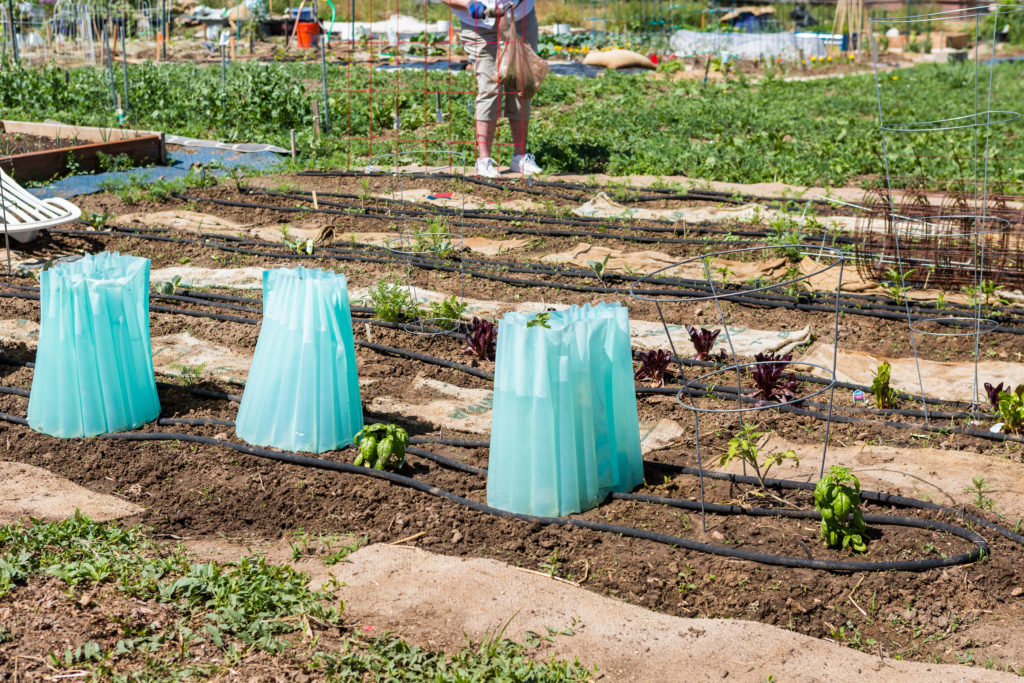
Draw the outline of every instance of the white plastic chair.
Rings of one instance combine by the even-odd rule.
[[[5,228],[11,239],[21,243],[26,243],[36,238],[40,229],[50,228],[76,220],[81,216],[81,209],[61,198],[40,199],[25,190],[0,168],[0,199],[2,203],[0,215],[0,238]]]

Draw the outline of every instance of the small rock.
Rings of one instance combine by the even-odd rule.
[[[221,432],[216,434],[215,434],[214,438],[218,440],[228,440],[228,434],[225,432]]]
[[[458,543],[462,541],[464,537],[461,531],[455,530],[452,536],[452,543]]]
[[[724,536],[721,532],[717,531],[713,531],[711,534],[712,538],[713,538],[720,541],[724,540]]]
[[[1024,594],[1024,588],[1020,587],[1014,587],[1010,593],[1011,597],[1018,597]]]

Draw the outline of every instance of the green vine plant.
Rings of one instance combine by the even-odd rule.
[[[289,232],[287,225],[282,225],[280,229],[282,237],[282,241],[285,246],[296,254],[312,255],[314,250],[314,241],[312,238],[304,240],[300,237],[292,238]]]
[[[901,277],[900,273],[894,269],[890,268],[885,271],[886,282],[881,285],[895,303],[900,304],[905,303],[907,291],[910,289],[905,283],[915,271],[916,269],[905,271]]]
[[[887,362],[883,362],[877,369],[870,388],[875,400],[875,407],[881,409],[890,409],[895,408],[898,397],[898,391],[890,386],[891,365]]]
[[[760,484],[759,490],[753,493],[758,496],[770,498],[778,502],[791,507],[795,507],[792,503],[771,491],[765,483],[769,471],[775,466],[786,460],[792,460],[795,465],[800,463],[794,450],[790,450],[768,454],[762,460],[756,443],[766,432],[755,431],[758,425],[744,424],[739,432],[729,441],[726,451],[719,457],[718,464],[723,468],[727,467],[734,459],[738,459],[745,463],[752,468]]]
[[[834,548],[850,548],[854,551],[863,553],[867,551],[867,528],[861,510],[860,484],[858,479],[849,468],[832,466],[829,472],[817,483],[814,494],[815,507],[821,515],[820,535],[827,547]]]
[[[455,295],[438,302],[431,302],[421,316],[430,319],[434,326],[444,330],[454,330],[459,326],[462,316],[467,308],[467,304],[459,301]]]
[[[396,278],[385,278],[380,279],[377,284],[369,289],[366,295],[360,302],[364,305],[369,304],[374,310],[379,319],[386,322],[401,323],[415,319],[418,315],[417,307],[411,296],[408,286],[402,283]]]

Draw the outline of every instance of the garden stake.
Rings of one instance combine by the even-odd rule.
[[[123,110],[126,117],[129,109],[129,82],[127,56],[126,42],[127,38],[126,32],[127,22],[127,16],[125,15],[124,20],[124,24],[120,29],[122,44],[122,59],[124,71],[124,89]]]
[[[103,22],[102,25],[103,38],[106,60],[108,66],[110,81],[112,96],[112,104],[115,108],[119,108],[117,102],[116,84],[114,74],[108,31],[108,22]]]
[[[329,105],[327,83],[327,76],[325,50],[326,50],[325,41],[322,37],[319,40],[322,78],[323,100],[323,112],[322,129],[325,134],[329,134],[330,130],[329,111]]]
[[[169,37],[168,25],[169,25],[166,8],[166,0],[161,0],[161,8],[160,12],[162,32],[161,49],[161,59],[166,62],[167,56],[167,44]]]
[[[14,59],[16,65],[20,64],[19,50],[17,42],[17,32],[14,23],[14,9],[13,0],[8,0],[8,24],[10,31]]]

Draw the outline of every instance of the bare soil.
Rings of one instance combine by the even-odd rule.
[[[63,140],[20,133],[8,133],[0,131],[0,155],[7,156],[63,148],[73,144],[68,140]]]
[[[832,573],[755,564],[587,530],[491,517],[418,492],[363,477],[281,465],[221,447],[181,442],[126,442],[102,439],[60,441],[5,423],[0,441],[0,458],[46,468],[97,493],[118,494],[146,511],[127,520],[147,524],[158,534],[198,540],[223,535],[245,541],[274,541],[298,529],[311,533],[367,535],[372,543],[405,539],[420,548],[457,557],[488,558],[555,574],[594,592],[671,615],[756,620],[872,653],[918,661],[986,663],[968,652],[983,652],[998,668],[1024,666],[1023,653],[1000,648],[997,635],[979,643],[977,632],[1021,619],[1021,547],[986,531],[992,555],[975,564],[919,573]],[[245,245],[257,254],[238,253],[223,237],[178,233],[153,233],[189,240],[183,244],[116,233],[73,235],[54,231],[23,250],[26,256],[47,257],[84,251],[116,250],[150,258],[154,268],[183,264],[215,268],[305,266],[342,268],[356,286],[370,285],[386,272],[406,273],[406,262],[365,248],[349,261],[331,258],[351,245],[329,244],[302,261],[280,244]],[[706,532],[697,513],[633,501],[611,500],[580,518],[654,530],[720,546],[800,557],[851,559],[851,553],[825,549],[812,521],[710,515]],[[297,201],[244,195],[231,185],[188,192],[199,199],[129,206],[109,193],[80,198],[84,215],[190,208],[251,225],[301,221],[346,232],[382,232],[396,217],[371,218],[318,213],[303,205],[304,216],[281,210]],[[581,303],[598,300],[627,303],[634,319],[657,320],[657,308],[619,293],[607,295],[519,285],[416,268],[416,285],[480,299]],[[375,380],[363,389],[363,401],[410,398],[414,379],[425,377],[471,388],[488,388],[489,382],[455,370],[356,348],[361,378]],[[969,544],[939,532],[875,525],[866,560],[935,558],[965,552]],[[186,330],[204,340],[252,354],[259,326],[153,311],[152,335]],[[906,355],[905,322],[848,314],[840,319],[840,345],[844,348]],[[793,329],[809,325],[816,339],[831,338],[833,314],[731,304],[724,309],[728,322],[760,329]],[[641,420],[670,416],[684,428],[679,442],[647,456],[650,461],[696,467],[692,418],[670,395],[641,395],[638,401]],[[914,430],[877,422],[831,425],[832,443],[845,446],[869,440],[903,449],[910,460],[922,441]],[[373,327],[375,342],[469,364],[459,339]],[[403,473],[476,501],[485,501],[485,477],[452,471],[412,456]],[[764,431],[796,444],[821,444],[826,423],[813,417],[766,410],[755,416]],[[162,417],[235,418],[236,403],[198,398],[179,388],[160,389]],[[641,494],[698,499],[698,481],[650,464]],[[713,415],[701,422],[701,443],[706,465],[722,451],[739,424],[731,416]],[[943,446],[1022,462],[1021,450],[991,441],[955,434],[943,438]],[[737,504],[765,504],[750,488],[705,480],[705,493],[710,501]],[[718,311],[706,305],[662,307],[668,322],[716,324]],[[574,243],[574,237],[544,237],[530,248],[501,258],[516,264],[533,264],[545,253]],[[307,190],[360,192],[357,179],[281,178]],[[476,466],[487,466],[487,449],[435,445],[434,451]],[[37,301],[2,297],[3,316],[39,320]],[[0,364],[0,385],[30,388],[31,369]],[[230,428],[211,426],[152,427],[148,428],[237,440]],[[439,436],[432,426],[385,411],[372,417],[401,423],[415,436]],[[1024,354],[1021,335],[992,333],[996,353]],[[924,355],[963,354],[967,349],[960,341],[925,344]],[[0,393],[0,411],[24,416],[27,399]],[[554,275],[504,273],[545,282],[600,283]],[[197,312],[232,313],[206,304],[172,302],[174,307]],[[6,356],[32,361],[32,349],[2,343]],[[212,203],[202,199],[267,203],[279,208],[256,209]],[[847,391],[836,394],[841,414],[858,416]],[[710,245],[656,245],[681,256]],[[870,513],[934,516],[868,504]],[[786,493],[791,503],[804,509],[812,505],[806,494]],[[595,239],[633,249],[610,231]],[[238,388],[204,380],[202,387],[238,393]],[[998,523],[1013,524],[992,511],[972,510]],[[344,450],[323,457],[347,461],[353,454]],[[501,223],[492,223],[486,236],[503,235]],[[258,292],[246,292],[254,308],[260,308]],[[356,320],[356,337],[364,337],[364,320]],[[451,183],[421,181],[441,191]],[[912,424],[917,417],[880,418]],[[445,438],[481,437],[444,431]],[[30,278],[3,281],[31,286]],[[773,475],[788,476],[784,464]]]

